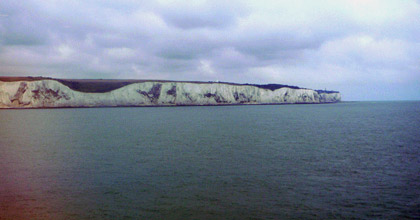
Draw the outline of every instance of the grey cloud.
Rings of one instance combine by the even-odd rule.
[[[23,33],[23,31],[21,31],[6,29],[7,34],[3,33],[0,34],[0,39],[1,37],[0,44],[3,45],[26,45],[26,46],[43,44],[47,42],[47,39],[44,38],[46,37],[39,34],[34,35],[29,33]]]
[[[167,59],[196,59],[200,57],[207,56],[214,48],[218,47],[217,43],[200,34],[191,33],[187,37],[185,34],[179,35],[174,35],[169,39],[160,39],[152,44],[156,51],[156,55],[160,56]]]
[[[221,11],[217,11],[216,13],[197,11],[176,11],[168,10],[163,13],[163,17],[166,22],[179,28],[185,29],[204,28],[224,28],[233,24],[235,20],[235,16],[231,14]]]
[[[343,89],[347,92],[355,92],[362,85],[383,89],[387,83],[401,89],[405,86],[413,92],[416,85],[420,88],[419,42],[417,37],[420,33],[419,3],[414,7],[392,21],[372,23],[355,20],[344,6],[341,10],[346,13],[339,13],[334,4],[319,7],[320,12],[312,13],[312,9],[302,8],[302,14],[292,15],[306,5],[295,5],[289,1],[284,7],[265,13],[267,6],[257,1],[234,1],[227,3],[219,1],[205,1],[195,5],[189,2],[172,4],[150,1],[125,0],[121,1],[63,1],[58,4],[35,0],[26,2],[6,0],[0,2],[0,14],[8,14],[0,17],[0,75],[39,75],[69,78],[138,78],[188,80],[215,80],[256,83],[281,83],[313,88]],[[420,98],[420,91],[414,96]],[[352,100],[362,96],[354,95]],[[393,80],[400,85],[392,84]]]
[[[23,3],[19,1],[10,3],[6,2],[0,3],[0,13],[8,16],[0,16],[0,44],[3,45],[28,45],[26,46],[42,44],[47,42],[48,38],[45,27],[42,23],[40,17],[36,14],[32,14],[28,8],[23,7],[20,11],[18,7],[22,7]]]
[[[178,4],[173,4],[161,7],[159,10],[162,17],[167,23],[181,29],[211,28],[219,29],[222,28],[226,28],[235,24],[239,16],[245,16],[247,11],[244,5],[238,4],[240,2],[234,1],[227,2],[225,1],[207,1],[201,5],[194,5],[190,2],[184,4],[176,5]]]
[[[262,60],[285,59],[291,59],[295,58],[299,51],[307,49],[314,49],[318,47],[323,43],[323,39],[299,39],[295,37],[293,33],[287,34],[289,33],[273,33],[271,34],[262,34],[259,36],[250,36],[250,38],[237,42],[233,44],[238,50],[242,52],[256,57]],[[248,34],[243,36],[249,36]]]

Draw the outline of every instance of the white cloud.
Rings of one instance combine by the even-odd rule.
[[[57,50],[59,54],[59,56],[65,59],[69,58],[70,57],[74,54],[74,50],[68,45],[62,44],[57,47]]]
[[[109,48],[105,49],[105,51],[106,55],[114,59],[129,59],[134,57],[135,55],[135,50],[133,49],[128,48],[124,47],[120,47],[122,48]]]
[[[206,60],[200,60],[200,66],[198,67],[198,71],[203,74],[212,76],[213,74],[214,76],[215,72],[212,66],[210,61]]]

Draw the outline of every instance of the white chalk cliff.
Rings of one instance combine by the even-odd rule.
[[[55,80],[38,80],[34,81],[22,81],[6,82],[0,81],[0,108],[38,108],[61,107],[92,107],[115,106],[158,106],[195,105],[215,105],[248,104],[319,103],[332,103],[341,101],[341,94],[338,92],[319,92],[309,89],[297,89],[284,87],[275,90],[265,89],[250,85],[246,85],[219,83],[170,82],[152,81],[133,83],[111,91],[102,93],[95,93],[81,92],[74,90]]]

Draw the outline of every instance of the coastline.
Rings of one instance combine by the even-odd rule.
[[[13,78],[8,81],[0,81],[0,108],[16,109],[25,108],[78,108],[101,107],[148,107],[199,106],[246,105],[268,105],[291,104],[313,104],[336,103],[341,101],[341,95],[338,91],[315,90],[279,84],[267,84],[263,85],[249,84],[239,84],[220,82],[188,82],[184,81],[114,80],[66,80],[56,79],[32,78],[28,81],[21,81],[22,78]]]

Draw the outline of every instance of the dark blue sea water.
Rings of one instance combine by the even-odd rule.
[[[60,109],[0,110],[0,219],[326,219],[358,218],[367,219],[420,219],[420,102],[349,102],[338,104],[193,107]]]

